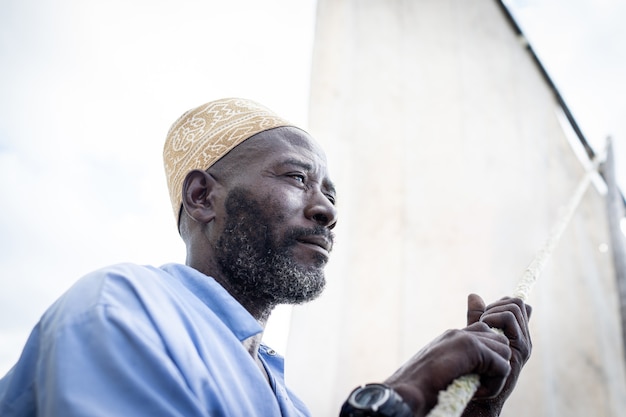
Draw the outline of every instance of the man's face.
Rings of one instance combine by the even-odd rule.
[[[287,128],[268,132],[275,136],[253,138],[252,151],[244,166],[247,168],[236,183],[229,191],[224,203],[225,214],[221,234],[215,246],[216,259],[221,270],[240,296],[272,305],[301,303],[315,298],[321,293],[325,285],[324,268],[333,244],[332,228],[337,220],[334,205],[334,190],[326,175],[325,160],[320,152],[300,130]]]
[[[280,220],[275,218],[264,208],[264,204],[253,199],[248,191],[240,188],[230,192],[226,201],[227,217],[223,233],[218,241],[216,249],[216,258],[222,271],[236,287],[239,294],[247,299],[261,300],[272,305],[285,304],[298,304],[315,298],[321,293],[325,285],[323,267],[327,259],[321,254],[313,254],[314,262],[306,266],[296,261],[293,252],[298,240],[310,236],[321,236],[331,241],[330,232],[321,226],[314,226],[310,228],[283,228]]]

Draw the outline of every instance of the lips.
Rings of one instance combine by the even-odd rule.
[[[333,245],[331,239],[321,235],[311,235],[307,236],[304,236],[297,239],[298,242],[310,245],[316,246],[322,249],[326,252],[330,253]]]

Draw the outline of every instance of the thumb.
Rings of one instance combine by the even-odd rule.
[[[475,294],[469,294],[467,302],[467,324],[468,326],[479,321],[481,316],[485,311],[485,304],[482,298]]]

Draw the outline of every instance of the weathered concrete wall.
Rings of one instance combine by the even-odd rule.
[[[466,294],[476,291],[489,301],[511,293],[522,272],[542,244],[584,172],[557,121],[555,99],[493,0],[319,0],[311,89],[310,130],[328,151],[332,174],[338,186],[340,215],[335,253],[328,269],[329,287],[322,299],[294,310],[288,352],[287,380],[311,407],[315,416],[334,416],[351,389],[361,383],[382,380],[422,346],[447,328],[464,326]],[[610,253],[598,250],[608,239],[603,196],[590,187],[530,298],[534,351],[517,388],[504,410],[503,416],[625,416],[626,388],[617,303]]]

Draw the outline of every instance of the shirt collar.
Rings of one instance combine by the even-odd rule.
[[[163,266],[160,268],[175,277],[191,292],[211,310],[215,313],[218,317],[233,333],[240,341],[242,341],[263,331],[262,327],[254,317],[236,300],[212,277],[206,275],[189,266],[171,263]]]

